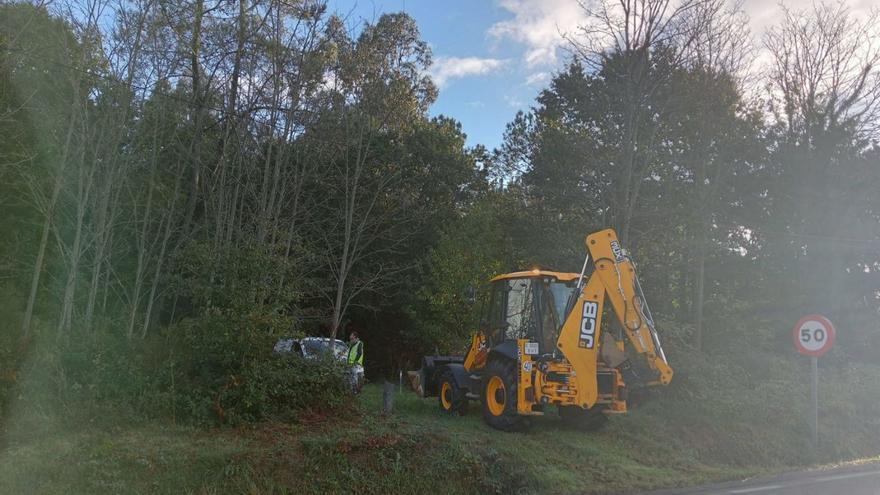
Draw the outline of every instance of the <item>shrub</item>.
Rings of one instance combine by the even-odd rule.
[[[164,331],[165,341],[170,344],[161,367],[165,404],[165,413],[180,414],[198,421],[245,422],[269,418],[293,420],[301,410],[328,412],[342,405],[348,399],[347,368],[335,360],[308,360],[287,354],[273,353],[274,344],[282,335],[261,319],[227,317],[217,313],[197,319],[186,320]]]
[[[0,424],[8,414],[8,404],[13,395],[15,386],[18,379],[18,370],[21,366],[24,354],[23,349],[27,348],[27,342],[21,340],[20,317],[19,308],[24,306],[25,302],[17,291],[10,285],[0,285]]]
[[[235,408],[231,412],[235,414],[231,419],[251,420],[261,418],[269,418],[286,420],[295,419],[297,413],[305,410],[310,412],[327,413],[343,409],[350,399],[348,369],[332,356],[318,359],[308,359],[294,355],[276,355],[256,361],[244,371],[241,385],[228,391],[223,399],[224,403],[235,404]]]
[[[27,358],[18,371],[19,380],[14,384],[0,383],[0,406],[12,395],[18,396],[19,419],[28,423],[18,425],[24,430],[58,419],[79,423],[99,417],[103,420],[160,417],[179,422],[205,424],[250,422],[265,419],[295,420],[301,412],[326,414],[345,407],[350,398],[347,367],[333,359],[308,360],[291,355],[272,353],[278,336],[265,319],[237,318],[212,313],[201,318],[185,320],[143,340],[129,340],[119,332],[101,331],[60,340],[50,336],[39,336],[30,345]],[[3,345],[4,353],[11,348]]]

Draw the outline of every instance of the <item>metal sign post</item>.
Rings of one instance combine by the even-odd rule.
[[[814,356],[811,359],[811,371],[812,379],[811,396],[812,414],[811,419],[812,443],[814,446],[818,446],[818,358]]]
[[[836,336],[836,331],[832,323],[824,316],[813,314],[801,318],[793,328],[792,334],[795,347],[800,353],[811,357],[811,412],[810,418],[813,447],[818,447],[818,358],[828,351],[832,346]]]

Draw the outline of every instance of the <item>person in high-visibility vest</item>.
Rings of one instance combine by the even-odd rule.
[[[350,344],[348,354],[348,363],[352,365],[356,364],[363,366],[363,351],[364,345],[362,341],[360,341],[357,332],[351,332],[349,340]]]
[[[359,392],[363,384],[364,378],[364,370],[363,366],[364,352],[364,345],[357,333],[352,331],[349,338],[350,345],[348,353],[348,362],[352,369],[352,384],[355,394]]]

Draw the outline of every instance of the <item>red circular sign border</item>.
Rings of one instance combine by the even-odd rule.
[[[811,314],[800,318],[792,330],[792,337],[797,350],[800,354],[816,357],[820,357],[830,350],[833,345],[836,338],[836,329],[828,318],[818,314]],[[821,349],[814,351],[809,350],[802,346],[798,332],[801,326],[808,320],[815,320],[821,323],[828,329],[829,333],[826,343]]]

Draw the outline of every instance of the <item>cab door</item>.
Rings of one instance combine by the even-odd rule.
[[[539,280],[528,278],[498,280],[494,283],[492,289],[488,332],[492,345],[497,345],[504,341],[523,339],[540,340],[540,315],[536,305],[539,297],[537,290]]]

